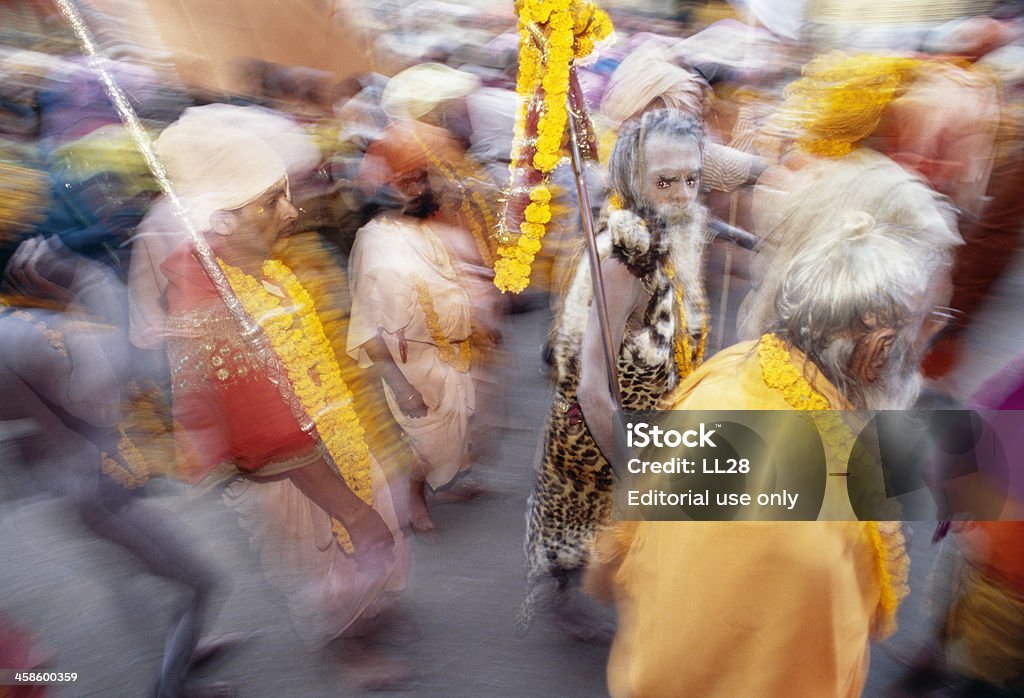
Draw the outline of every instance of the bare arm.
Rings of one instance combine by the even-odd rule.
[[[410,383],[396,363],[390,351],[379,333],[371,340],[363,344],[362,348],[373,363],[375,368],[394,393],[400,409],[406,416],[414,418],[422,417],[427,414],[427,407],[419,391]]]
[[[395,559],[393,535],[377,511],[351,491],[341,476],[333,471],[325,460],[321,459],[310,465],[287,473],[287,477],[309,498],[330,515],[342,523],[349,532],[354,546],[356,563],[365,571],[374,575],[381,575],[393,564]]]
[[[581,350],[580,380],[577,392],[577,399],[588,427],[602,453],[608,458],[613,451],[613,411],[616,406],[610,391],[600,322],[598,316],[596,299],[591,306]],[[609,321],[615,355],[612,360],[617,360],[619,350],[622,344],[628,319],[642,300],[643,290],[641,283],[632,275],[624,264],[612,258],[602,261],[601,267],[606,291]]]

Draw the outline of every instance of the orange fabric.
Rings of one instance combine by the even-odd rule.
[[[956,539],[963,556],[987,576],[997,579],[999,583],[1024,597],[1024,521],[962,522],[956,532]]]
[[[622,522],[601,533],[589,576],[610,581],[620,618],[609,661],[607,682],[612,696],[816,696],[859,697],[868,673],[869,643],[877,623],[881,597],[876,554],[863,522],[822,520],[803,522]],[[791,409],[780,392],[765,386],[754,341],[725,349],[690,375],[671,400],[675,409]],[[809,371],[808,380],[836,406],[846,403],[817,371]]]
[[[434,158],[444,161],[458,160],[462,149],[454,138],[445,130],[417,121],[397,121],[385,128],[378,140],[371,144],[367,151],[360,169],[359,180],[365,190],[372,191],[387,183],[392,183],[418,170],[430,170],[429,152]]]

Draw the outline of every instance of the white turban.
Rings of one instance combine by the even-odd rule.
[[[703,100],[703,86],[699,79],[672,61],[671,52],[655,42],[648,42],[629,54],[619,65],[613,74],[605,91],[601,107],[602,114],[609,120],[613,129],[618,130],[622,124],[640,112],[654,99],[661,98],[667,107],[686,112],[698,118],[702,118]]]
[[[424,63],[404,70],[390,79],[383,92],[381,99],[381,107],[386,114],[393,119],[418,119],[431,111],[439,104],[449,100],[467,96],[479,87],[481,79],[470,73],[454,69],[440,63]]]
[[[189,108],[180,119],[163,131],[156,144],[157,153],[167,171],[176,192],[186,207],[191,223],[200,232],[210,229],[210,215],[219,210],[235,210],[251,202],[286,177],[285,164],[276,151],[262,138],[222,118],[223,113],[205,107]]]

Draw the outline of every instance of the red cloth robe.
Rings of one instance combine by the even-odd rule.
[[[255,357],[240,335],[240,329],[203,269],[193,245],[185,244],[176,249],[160,267],[169,282],[166,294],[169,312],[168,349],[171,364],[174,420],[188,433],[184,448],[192,458],[183,458],[181,475],[186,481],[199,482],[221,464],[230,463],[245,472],[257,472],[269,463],[287,460],[310,452],[314,447],[314,440],[302,430],[278,391],[262,371]]]

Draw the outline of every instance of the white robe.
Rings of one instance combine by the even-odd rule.
[[[427,483],[435,489],[448,483],[467,465],[469,422],[476,401],[470,372],[461,372],[444,361],[430,329],[417,292],[417,281],[424,285],[432,300],[441,332],[453,346],[471,335],[471,297],[460,281],[447,248],[430,227],[440,225],[409,218],[385,217],[372,221],[359,231],[349,259],[349,280],[352,292],[352,307],[347,344],[348,353],[364,368],[372,364],[362,346],[378,334],[382,337],[394,361],[411,385],[420,393],[429,411],[421,419],[404,416],[391,389],[385,384],[385,393],[394,418],[406,433],[425,470]],[[407,357],[403,362],[400,349],[400,330],[407,340]]]

